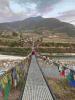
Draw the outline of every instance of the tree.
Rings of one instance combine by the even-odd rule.
[[[14,37],[18,36],[18,33],[14,32],[12,32],[12,34]]]

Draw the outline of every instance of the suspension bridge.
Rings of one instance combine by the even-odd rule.
[[[22,99],[23,100],[55,100],[53,95],[49,87],[48,86],[43,74],[40,68],[40,66],[39,66],[35,56],[33,54],[31,62],[29,69],[27,78],[26,83],[23,94]]]

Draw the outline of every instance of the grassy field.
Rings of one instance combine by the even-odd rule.
[[[50,37],[45,37],[43,38],[43,42],[49,42],[62,43],[75,43],[75,37],[64,37],[60,36],[62,37],[54,37],[48,38]]]
[[[72,48],[75,47],[75,43],[61,43],[49,42],[44,43],[46,42],[42,42],[42,44],[41,42],[39,46],[44,47],[62,47],[60,48],[65,47],[67,48],[70,47]]]
[[[47,47],[42,48],[44,47],[40,47],[36,49],[37,52],[44,53],[75,53],[75,48],[71,49],[73,48],[55,48],[57,47],[53,48],[45,48]]]
[[[27,48],[15,47],[0,47],[0,54],[11,55],[17,55],[22,56],[26,56],[31,52],[31,48]]]
[[[22,36],[22,35],[20,36],[20,33],[15,36],[15,35],[14,36],[9,34],[9,35],[2,35],[2,36],[0,35],[0,54],[5,54],[5,55],[20,55],[20,56],[27,56],[31,52],[31,46],[32,46],[32,43],[30,41],[28,41],[26,39],[24,39],[25,37]],[[7,34],[7,33],[6,33]],[[28,38],[27,38],[28,39]],[[27,41],[27,42],[26,41]]]
[[[57,99],[58,100],[75,100],[75,88],[70,87],[67,82],[66,79],[61,80],[59,81],[60,80],[54,81],[53,79],[47,78],[48,83],[52,89],[54,94],[55,94],[55,95]]]
[[[56,42],[51,42],[49,41],[47,42],[44,41],[39,43],[37,48],[35,49],[39,52],[44,53],[75,53],[75,43],[71,43],[65,42],[67,43],[62,42],[64,43],[60,42],[58,44],[57,40]]]

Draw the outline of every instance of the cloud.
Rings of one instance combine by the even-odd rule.
[[[69,11],[63,12],[59,15],[61,16],[56,17],[59,19],[65,21],[63,20],[69,21],[73,21],[73,18],[75,21],[75,10],[71,10]]]
[[[6,20],[7,21],[13,21],[14,19],[14,21],[19,19],[19,20],[27,18],[33,16],[40,16],[38,15],[43,16],[43,14],[47,13],[48,12],[53,10],[53,5],[54,5],[61,1],[62,0],[0,0],[0,22],[4,21],[3,22]]]
[[[39,11],[39,12],[43,13],[41,12],[45,12],[51,10],[52,10],[52,6],[60,1],[61,0],[42,0],[44,1],[40,0],[40,2],[38,2],[38,4],[37,8]]]
[[[67,17],[75,16],[75,10],[72,10],[68,11],[60,13],[62,15],[58,17],[60,18]]]
[[[37,5],[36,7],[37,11],[37,12],[41,13],[41,14],[46,12],[50,10],[52,10],[52,6],[57,3],[61,1],[62,0],[13,0],[16,2],[22,5],[26,6],[27,3],[32,4],[33,4],[33,3]]]
[[[51,17],[57,17],[59,19],[64,19],[62,20],[66,19],[66,20],[73,16],[75,16],[75,11],[73,11],[75,8],[75,0],[0,0],[0,22],[5,21],[11,21],[22,20],[29,17],[36,16]]]
[[[2,9],[9,6],[9,0],[0,0],[0,8],[2,8]]]
[[[9,1],[11,0],[0,0],[0,17],[6,17],[11,15],[12,13],[11,9],[9,7]]]
[[[62,12],[60,16],[56,18],[62,21],[70,23],[75,25],[75,10],[69,10],[71,11]]]
[[[26,18],[34,16],[43,16],[44,14],[49,12],[53,10],[53,5],[54,5],[62,0],[12,0],[14,1],[10,0],[8,1],[10,1],[9,4],[9,9],[11,10],[10,15],[14,16],[18,16],[18,17],[23,18],[21,17],[16,14],[23,15],[24,18]]]

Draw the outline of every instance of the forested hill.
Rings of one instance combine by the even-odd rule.
[[[22,21],[13,22],[5,23],[1,23],[0,26],[0,30],[10,30],[14,31],[13,30],[20,31],[24,30],[22,31],[27,30],[35,30],[33,31],[38,30],[53,30],[53,31],[67,34],[71,36],[75,36],[75,26],[74,26],[71,24],[64,22],[62,22],[54,18],[43,18],[39,16],[37,17],[31,17],[26,19]]]

